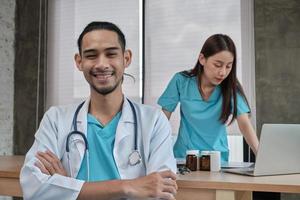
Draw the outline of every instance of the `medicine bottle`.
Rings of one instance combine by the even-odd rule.
[[[201,157],[199,158],[199,162],[200,170],[203,171],[210,171],[210,152],[208,151],[201,151]]]
[[[198,167],[197,164],[198,166],[198,159],[199,151],[197,150],[190,150],[186,151],[186,167],[188,168],[192,171],[196,171]]]
[[[210,151],[210,171],[212,171],[217,172],[221,170],[221,152],[219,151]]]

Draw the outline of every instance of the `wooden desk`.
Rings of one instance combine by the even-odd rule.
[[[220,172],[210,172],[198,171],[183,175],[179,175],[177,182],[179,188],[178,192],[176,196],[176,200],[216,200],[252,200],[252,191],[274,192],[295,193],[300,193],[300,174],[275,176],[253,177],[232,174]]]
[[[19,178],[20,170],[23,164],[24,160],[24,156],[0,156],[0,196],[10,196],[21,197],[22,195],[21,187],[19,182]]]
[[[252,191],[276,192],[293,193],[300,193],[300,174],[275,176],[251,177],[219,172],[208,172],[198,171],[183,175],[179,175],[177,182],[179,189],[176,198],[178,200],[210,200],[214,199],[221,200],[252,200]],[[19,181],[19,173],[24,161],[24,156],[0,156],[0,196],[10,196],[21,197],[22,193]]]

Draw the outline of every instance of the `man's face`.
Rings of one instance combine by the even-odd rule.
[[[115,32],[106,30],[95,30],[85,34],[82,40],[82,46],[81,55],[77,54],[76,53],[75,58],[76,64],[79,70],[83,72],[85,77],[87,81],[90,85],[92,91],[95,91],[101,95],[105,95],[110,93],[116,90],[121,90],[121,86],[123,74],[126,67],[130,64],[131,60],[131,52],[128,50],[124,52],[123,51],[119,42],[118,36]]]

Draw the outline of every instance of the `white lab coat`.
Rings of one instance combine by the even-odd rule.
[[[171,136],[171,129],[168,121],[164,114],[159,110],[150,106],[134,103],[137,116],[138,132],[138,148],[142,157],[142,162],[135,166],[129,165],[128,160],[129,155],[134,148],[134,119],[132,110],[126,98],[123,104],[122,113],[117,128],[115,139],[113,154],[121,179],[131,179],[146,175],[152,172],[170,169],[176,173],[176,162],[173,155],[173,150]],[[71,177],[67,177],[56,174],[50,176],[42,173],[34,164],[37,160],[35,156],[38,151],[44,151],[48,149],[56,154],[61,160],[64,167],[69,175],[70,174],[66,150],[66,138],[70,131],[73,130],[72,121],[75,111],[78,105],[71,105],[69,106],[51,107],[45,114],[35,135],[35,140],[33,145],[26,155],[25,161],[20,176],[20,181],[24,197],[24,199],[39,200],[69,200],[76,199],[84,182]],[[85,150],[83,139],[78,135],[73,135],[69,142],[70,150],[70,160],[72,168],[72,173],[75,178],[80,168],[84,156]],[[87,114],[90,100],[88,99],[80,110],[78,116],[77,122],[78,130],[87,135]]]

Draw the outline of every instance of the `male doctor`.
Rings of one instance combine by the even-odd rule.
[[[92,22],[86,26],[78,39],[79,53],[75,55],[75,61],[78,69],[82,71],[90,87],[90,96],[81,106],[75,105],[52,107],[46,112],[35,135],[35,142],[27,154],[24,165],[21,171],[20,178],[24,199],[41,200],[106,199],[144,199],[148,198],[167,199],[173,199],[177,189],[176,180],[176,163],[173,155],[171,137],[171,130],[167,119],[161,111],[152,107],[131,102],[122,94],[122,83],[124,72],[131,62],[131,51],[125,49],[126,43],[124,35],[116,25],[108,22]],[[78,132],[70,134],[74,129]]]

